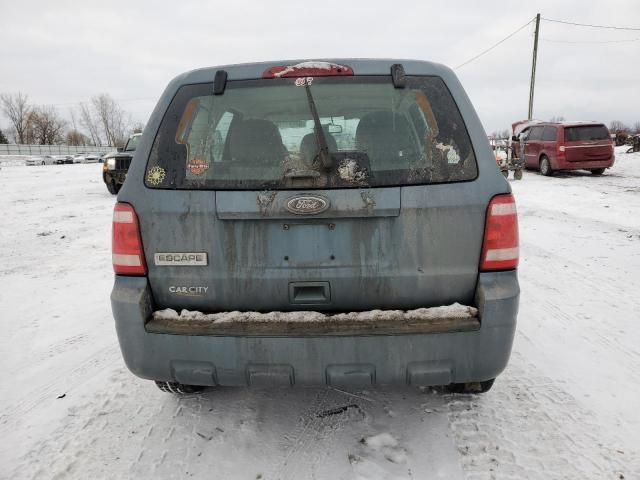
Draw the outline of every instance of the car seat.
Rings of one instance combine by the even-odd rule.
[[[229,152],[232,161],[244,164],[243,166],[255,165],[266,166],[273,166],[280,165],[288,154],[287,150],[282,141],[282,138],[278,128],[273,122],[262,119],[245,119],[235,125],[229,135]]]

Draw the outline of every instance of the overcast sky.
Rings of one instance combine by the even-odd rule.
[[[0,93],[23,92],[35,103],[54,105],[65,117],[72,106],[98,93],[109,92],[137,121],[145,122],[168,81],[183,71],[219,64],[294,58],[347,57],[393,57],[431,60],[455,67],[512,33],[540,12],[543,17],[582,23],[640,27],[640,0],[541,1],[517,2],[485,0],[481,2],[439,1],[374,1],[358,2],[343,0],[233,2],[201,1],[58,1],[0,0]],[[585,28],[542,21],[541,26],[534,110],[534,118],[547,119],[558,115],[573,120],[621,120],[629,124],[640,120],[640,31]],[[509,127],[512,122],[527,116],[533,35],[533,23],[490,52],[456,71],[489,133]],[[9,127],[6,118],[0,118],[0,127]]]

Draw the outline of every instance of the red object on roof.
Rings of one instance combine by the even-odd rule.
[[[262,73],[262,78],[289,78],[302,77],[341,76],[354,76],[353,70],[350,66],[331,63],[329,62],[319,62],[309,61],[287,66],[275,66],[267,69]]]

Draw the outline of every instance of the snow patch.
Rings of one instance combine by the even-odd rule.
[[[389,433],[386,432],[362,439],[362,443],[371,449],[382,454],[387,461],[397,464],[402,464],[407,462],[407,453],[405,449],[399,446],[398,440]]]
[[[242,312],[238,311],[214,313],[205,313],[183,309],[180,313],[172,309],[166,309],[155,311],[152,316],[156,320],[162,320],[205,321],[219,324],[226,323],[251,322],[277,322],[300,323],[304,322],[349,321],[370,322],[378,320],[395,320],[399,321],[417,320],[431,320],[447,318],[463,319],[476,317],[478,312],[476,308],[455,303],[451,305],[410,310],[375,310],[334,314],[327,314],[315,311],[300,311],[284,312],[276,311],[265,313],[250,311]]]
[[[350,182],[359,183],[365,181],[367,177],[367,171],[361,169],[356,161],[352,159],[346,159],[342,161],[338,167],[338,173],[341,179]]]
[[[341,65],[329,62],[311,61],[306,61],[287,67],[283,70],[274,74],[275,77],[281,77],[296,70],[309,69],[331,70],[334,69],[347,69],[348,67]]]
[[[456,150],[454,146],[446,144],[440,143],[435,144],[435,148],[439,150],[446,156],[448,164],[456,164],[460,162],[460,156]]]
[[[27,159],[31,158],[31,156],[25,155],[0,155],[0,166],[24,166]]]
[[[398,444],[398,440],[388,433],[382,433],[364,439],[364,444],[376,450],[380,450],[384,447],[396,447]]]

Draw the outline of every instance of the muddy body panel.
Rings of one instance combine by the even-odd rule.
[[[210,192],[164,192],[146,191],[149,200],[135,203],[143,234],[147,264],[152,266],[157,252],[207,252],[207,265],[150,267],[149,276],[157,304],[164,308],[184,308],[205,311],[236,310],[296,310],[298,303],[290,296],[290,285],[301,282],[328,282],[328,295],[311,304],[317,309],[342,311],[381,308],[410,308],[472,302],[477,280],[486,206],[492,195],[477,182],[470,184],[459,184],[367,190],[366,195],[375,201],[377,210],[367,210],[359,190],[348,190],[356,217],[333,215],[330,209],[324,218],[301,218],[278,206],[278,197],[288,198],[296,192],[278,192],[271,213],[262,218],[220,219],[216,214],[216,196]],[[206,287],[198,296],[175,294],[175,287]],[[346,191],[324,191],[323,195],[335,202],[334,195]],[[243,192],[244,196],[256,200],[260,192]]]

